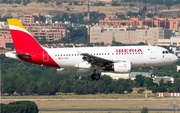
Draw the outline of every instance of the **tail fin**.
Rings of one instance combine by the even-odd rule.
[[[16,19],[7,19],[9,26],[9,27],[13,41],[15,48],[16,52],[21,53],[25,53],[29,51],[27,50],[42,50],[42,47],[41,46],[33,37],[20,22]]]

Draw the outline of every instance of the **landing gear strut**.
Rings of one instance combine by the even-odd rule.
[[[101,68],[102,67],[97,66],[97,69],[94,69],[94,72],[91,76],[92,80],[99,80],[100,78],[100,74],[98,73]]]
[[[153,71],[153,66],[151,66],[150,69],[151,74],[151,78],[154,78],[155,76],[154,72]]]

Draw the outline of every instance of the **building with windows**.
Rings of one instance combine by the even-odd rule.
[[[23,24],[28,31],[35,37],[39,39],[41,39],[45,37],[47,41],[52,41],[59,40],[64,37],[66,37],[67,33],[65,32],[67,32],[65,27],[61,24],[60,23],[55,25],[56,26],[45,26],[45,24],[38,23],[40,24]]]
[[[30,15],[28,14],[26,15],[22,15],[20,18],[21,23],[24,24],[29,23],[27,24],[32,24],[37,22],[40,23],[45,23],[46,18],[45,17],[45,16],[38,14],[34,14]]]
[[[136,26],[138,27],[128,26],[121,26],[123,25],[117,26],[111,26],[107,25],[101,26],[96,25],[90,28],[90,43],[104,42],[106,45],[106,43],[110,43],[111,45],[112,41],[115,41],[120,42],[126,44],[136,44],[141,42],[145,42],[146,37],[145,34],[145,29],[144,27]],[[171,32],[173,31],[171,30],[160,28],[150,28],[150,26],[147,30],[147,42],[151,45],[158,45],[158,39],[170,39],[171,36],[175,34]]]
[[[9,43],[13,43],[12,37],[10,36],[0,36],[0,47],[6,48],[6,44]]]
[[[179,17],[177,17],[161,18],[157,16],[152,17],[154,18],[147,18],[147,25],[150,27],[160,27],[169,29],[173,30],[173,29],[177,31],[179,26],[178,27],[180,19]],[[122,25],[120,24],[125,23],[127,25],[137,26],[141,26],[145,25],[145,21],[144,19],[136,18],[130,18],[127,20],[113,20],[109,17],[110,18],[104,18],[104,20],[99,20],[99,25],[104,25],[108,24],[113,25]]]
[[[151,73],[149,72],[134,72],[123,74],[118,73],[106,72],[101,72],[101,75],[108,75],[112,78],[116,80],[121,79],[119,78],[128,79],[134,80],[136,77],[136,75],[141,75],[146,77],[150,77]]]

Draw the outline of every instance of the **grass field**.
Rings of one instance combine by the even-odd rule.
[[[79,109],[84,109],[91,108],[89,109],[96,108],[105,108],[103,109],[109,108],[113,109],[114,108],[120,108],[124,109],[127,108],[131,108],[140,109],[144,107],[151,108],[173,108],[168,106],[170,105],[168,104],[173,104],[173,101],[167,100],[163,100],[159,101],[159,100],[154,101],[147,100],[149,101],[139,101],[135,100],[121,101],[113,101],[115,100],[109,101],[97,101],[91,100],[93,101],[34,101],[38,106],[38,108],[46,108],[53,109],[51,108],[62,109],[76,109],[81,108]],[[11,101],[2,101],[2,103],[8,104],[9,102],[13,102]],[[176,101],[176,104],[180,105],[180,101]]]
[[[124,112],[90,112],[93,113],[140,113],[142,112],[138,112],[126,111],[128,112],[122,111]],[[38,112],[41,113],[65,113],[63,112]],[[90,113],[88,112],[65,112],[68,113]],[[150,113],[165,113],[163,112],[147,112]],[[167,113],[173,113],[171,112],[164,112]],[[178,113],[177,111],[176,113]]]
[[[145,92],[141,94],[137,93],[138,88],[134,88],[132,93],[130,94],[97,94],[91,95],[93,94],[85,95],[78,95],[71,93],[70,93],[66,95],[62,93],[57,93],[60,95],[48,96],[4,96],[0,97],[2,98],[1,102],[7,104],[10,102],[15,101],[17,101],[12,99],[29,99],[35,102],[38,106],[38,108],[55,108],[66,109],[70,109],[83,108],[81,109],[90,108],[134,108],[138,108],[140,109],[144,107],[151,108],[173,108],[169,106],[169,104],[173,104],[173,98],[169,97],[165,97],[161,99],[156,97],[156,95],[152,93],[150,92],[152,91],[147,91],[148,95],[148,98],[145,98]],[[179,97],[178,99],[177,97],[176,104],[180,105]],[[165,93],[165,96],[168,96],[168,93]]]
[[[57,93],[57,95],[50,96],[46,95],[48,96],[35,96],[37,95],[29,96],[3,96],[0,98],[5,99],[130,99],[134,98],[132,99],[143,98],[141,99],[145,98],[146,91],[145,91],[142,93],[137,93],[137,89],[138,90],[143,88],[133,88],[133,92],[131,93],[126,93],[125,91],[125,94],[95,94],[81,95],[77,95],[73,93],[68,93],[67,95],[62,93]],[[150,89],[148,92],[147,90],[148,98],[156,98],[156,94],[153,94]],[[165,97],[168,97],[168,93],[165,93]]]

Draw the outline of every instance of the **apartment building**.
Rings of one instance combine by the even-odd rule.
[[[176,46],[180,46],[180,36],[176,36],[174,35],[169,38],[171,39],[159,39],[158,41],[158,45],[161,46],[170,46],[171,45]]]
[[[0,36],[0,47],[6,48],[6,44],[9,43],[13,43],[12,37],[10,36]]]
[[[145,37],[146,39],[145,32],[145,28],[143,27],[124,26],[107,26],[109,25],[103,26],[99,26],[97,25],[90,28],[90,43],[104,42],[106,45],[106,43],[110,43],[111,45],[112,41],[115,41],[120,42],[126,44],[136,44],[141,42],[145,42]],[[158,45],[158,39],[170,39],[170,37],[175,33],[172,33],[172,30],[165,29],[161,28],[148,28],[147,31],[147,42],[152,45]]]
[[[173,29],[177,31],[179,27],[178,24],[179,26],[180,21],[180,17],[176,17],[164,18],[160,18],[157,16],[152,17],[154,18],[147,18],[147,25],[150,27],[160,27],[169,29],[173,30]],[[121,25],[122,23],[126,23],[126,25],[141,26],[145,25],[145,21],[139,18],[130,18],[127,20],[113,20],[109,17],[110,18],[104,18],[104,20],[99,20],[99,25],[104,25],[108,24],[113,25]]]
[[[0,36],[7,36],[11,35],[9,28],[7,29],[0,29]]]
[[[27,24],[25,23],[31,24],[36,23],[36,21],[40,22],[45,23],[46,18],[45,17],[45,16],[38,14],[27,15],[29,14],[25,15],[22,15],[20,18],[20,20],[22,24]]]
[[[35,37],[39,39],[41,39],[45,37],[47,41],[52,41],[59,40],[64,37],[66,37],[66,28],[61,24],[56,24],[56,26],[45,26],[45,24],[37,23],[39,24],[23,24],[28,31]]]

